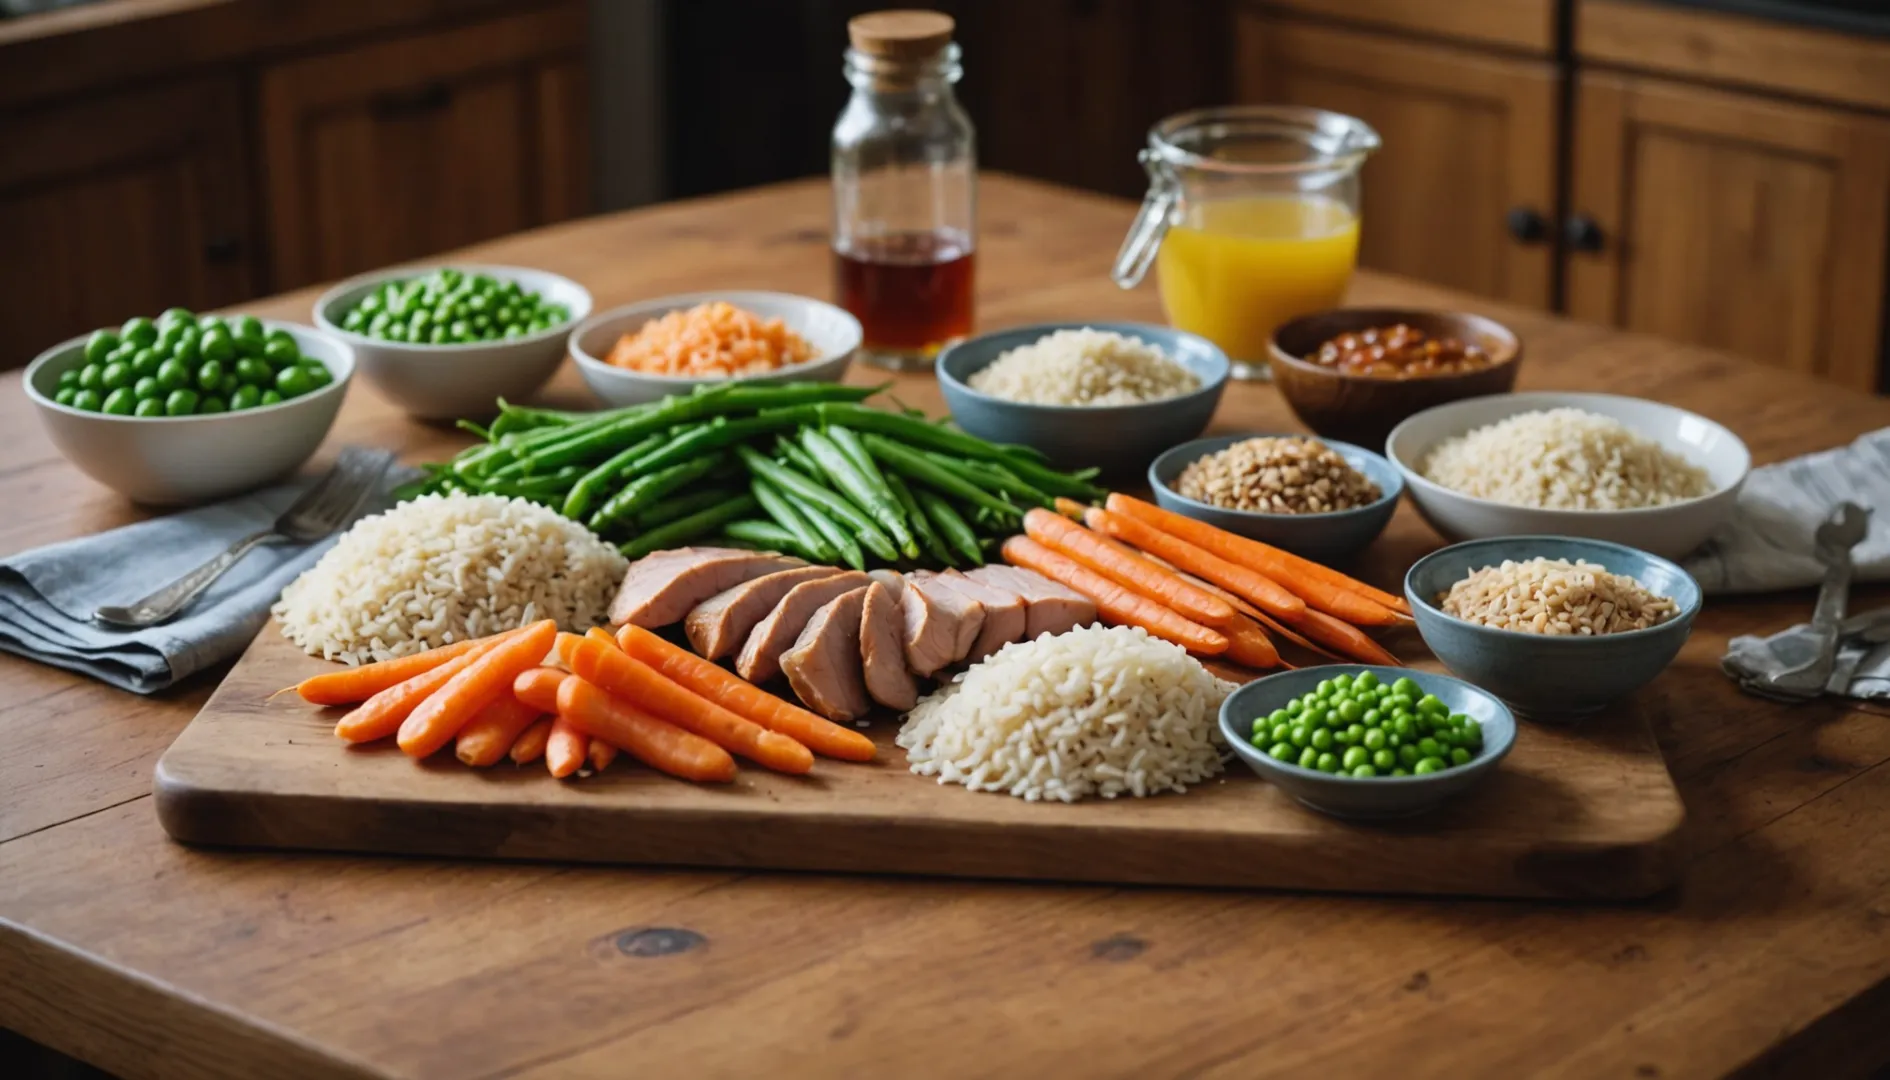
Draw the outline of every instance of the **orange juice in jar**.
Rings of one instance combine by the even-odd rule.
[[[1126,288],[1138,282],[1151,262],[1159,263],[1160,292],[1170,323],[1214,341],[1231,357],[1237,377],[1263,377],[1271,332],[1289,319],[1339,305],[1355,266],[1359,238],[1358,167],[1379,142],[1375,132],[1358,120],[1318,110],[1288,107],[1235,107],[1184,114],[1157,124],[1142,155],[1152,186],[1116,265],[1115,280]]]

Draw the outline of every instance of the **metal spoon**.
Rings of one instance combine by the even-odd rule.
[[[1848,591],[1854,569],[1850,551],[1867,536],[1870,510],[1848,501],[1839,505],[1814,533],[1815,556],[1825,569],[1811,624],[1818,643],[1816,654],[1804,663],[1766,677],[1763,681],[1775,689],[1814,696],[1824,691],[1831,677],[1848,602]]]

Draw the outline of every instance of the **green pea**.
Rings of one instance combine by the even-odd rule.
[[[157,321],[160,326],[169,324],[189,326],[195,324],[196,318],[192,312],[182,307],[170,307],[160,314]]]
[[[1293,725],[1289,722],[1282,722],[1271,726],[1271,735],[1273,741],[1285,741],[1289,739]]]
[[[276,373],[267,362],[253,358],[244,357],[237,360],[232,370],[239,383],[259,385],[273,385]]]
[[[1463,731],[1467,746],[1474,748],[1480,747],[1483,741],[1482,731],[1479,723],[1473,719],[1466,721]]]
[[[214,361],[225,363],[233,361],[237,355],[233,338],[222,327],[205,332],[200,340],[200,354],[205,361]]]
[[[1361,719],[1362,723],[1369,727],[1377,727],[1383,724],[1385,718],[1383,713],[1378,708],[1371,708],[1366,710]]]
[[[262,391],[261,398],[261,406],[268,406],[281,403],[284,399],[280,392],[273,388],[267,388]]]
[[[568,307],[562,304],[552,304],[545,309],[549,322],[555,325],[569,320],[570,314]]]
[[[158,396],[160,392],[157,379],[153,376],[143,376],[138,378],[132,387],[134,397],[141,400]]]
[[[152,376],[165,360],[154,349],[146,348],[139,350],[126,362],[135,377]]]
[[[1449,756],[1450,763],[1454,766],[1459,766],[1467,764],[1472,760],[1472,756],[1470,752],[1464,748],[1458,747],[1451,750]]]
[[[495,323],[501,326],[508,327],[519,321],[519,313],[518,309],[508,304],[504,304],[493,310],[493,318]]]
[[[168,355],[173,354],[178,344],[185,336],[186,328],[177,324],[171,324],[163,327],[153,347],[159,351]]]
[[[1349,699],[1342,702],[1338,708],[1340,716],[1349,724],[1359,723],[1364,717],[1366,710],[1358,701]]]
[[[1297,763],[1302,768],[1311,769],[1315,768],[1319,758],[1320,752],[1310,747],[1305,747],[1300,751]]]
[[[1433,756],[1426,756],[1418,761],[1412,768],[1413,775],[1426,775],[1440,771],[1447,767],[1446,763],[1440,758]]]
[[[483,338],[489,336],[493,327],[492,320],[487,316],[482,314],[473,316],[469,321],[473,334],[477,337]]]
[[[237,387],[230,397],[229,406],[232,412],[258,407],[261,403],[262,392],[258,386],[251,384],[245,384]]]
[[[1341,674],[1334,677],[1330,680],[1335,687],[1341,689],[1348,689],[1354,684],[1354,679],[1352,675],[1348,674]]]
[[[160,398],[154,397],[137,400],[133,410],[133,416],[147,418],[165,416],[165,402]]]
[[[1274,744],[1268,752],[1269,756],[1279,761],[1286,762],[1292,762],[1298,751],[1288,742],[1279,742]]]
[[[119,336],[108,328],[93,331],[84,348],[84,358],[87,363],[104,363],[107,355],[117,348],[120,343]]]
[[[261,359],[276,368],[282,367],[295,362],[300,358],[300,353],[293,340],[270,340],[265,343]]]
[[[233,336],[237,341],[248,340],[262,341],[264,335],[264,327],[259,319],[251,315],[245,315],[238,318],[233,324]]]
[[[203,398],[197,409],[198,415],[221,413],[228,412],[228,405],[224,398],[217,396],[209,396]]]
[[[1360,688],[1370,690],[1380,685],[1380,681],[1374,672],[1367,671],[1355,676],[1354,685]]]
[[[82,388],[77,390],[71,402],[71,407],[85,411],[97,412],[101,409],[103,399],[95,388]]]
[[[178,342],[171,353],[172,357],[189,366],[197,364],[203,357],[201,350],[201,339],[194,335],[187,335]]]
[[[1417,748],[1423,757],[1438,757],[1445,752],[1436,740],[1430,737],[1426,737],[1418,741]]]
[[[235,352],[238,357],[251,357],[261,359],[266,348],[266,344],[260,336],[244,338],[234,338],[234,344]]]
[[[1362,764],[1368,763],[1371,759],[1371,753],[1362,746],[1352,746],[1344,751],[1341,762],[1345,769],[1353,769]]]
[[[490,297],[484,293],[475,293],[466,300],[467,311],[472,314],[487,314],[494,308]]]
[[[101,409],[106,414],[127,416],[132,414],[136,401],[135,395],[129,386],[120,386],[109,393],[102,402]]]
[[[1408,715],[1397,715],[1392,722],[1390,729],[1402,738],[1409,738],[1415,733],[1416,727],[1414,719]]]
[[[199,388],[205,393],[214,393],[220,388],[224,374],[224,365],[217,360],[206,360],[198,368],[196,374],[196,382]]]
[[[1297,698],[1288,702],[1282,711],[1286,712],[1290,716],[1296,716],[1300,714],[1305,710],[1306,706],[1302,699]]]
[[[89,390],[99,390],[102,385],[102,375],[105,365],[88,364],[79,369],[77,384],[79,388]]]
[[[100,375],[100,388],[107,393],[130,385],[136,378],[131,366],[122,362],[111,362],[103,368]]]
[[[293,398],[307,393],[315,388],[306,368],[297,365],[293,365],[283,369],[276,374],[275,388],[286,398]]]
[[[1328,711],[1323,705],[1315,704],[1303,711],[1300,715],[1300,720],[1307,724],[1317,726],[1325,724],[1328,717]]]
[[[383,303],[380,294],[371,292],[359,302],[355,310],[370,318],[383,310]]]
[[[449,327],[449,333],[454,341],[464,341],[469,339],[471,335],[471,326],[463,317],[456,316],[454,320]]]
[[[358,305],[347,312],[342,321],[343,329],[352,332],[359,332],[365,328],[368,320],[368,314]]]
[[[1387,743],[1387,734],[1380,728],[1373,727],[1365,730],[1360,744],[1369,750],[1376,751],[1384,748]]]
[[[1310,743],[1314,748],[1323,751],[1331,749],[1334,745],[1334,737],[1331,729],[1321,728],[1311,734]]]
[[[1370,763],[1361,763],[1350,770],[1351,775],[1360,778],[1372,778],[1377,776],[1377,771]]]
[[[1339,758],[1331,752],[1325,752],[1318,755],[1314,767],[1323,772],[1333,773],[1339,769]]]
[[[160,389],[168,394],[185,386],[191,379],[191,369],[180,361],[173,358],[162,362],[155,371],[154,376]]]
[[[522,336],[527,331],[519,325],[514,324],[506,326],[502,336],[506,339],[512,339]]]
[[[71,406],[76,396],[80,392],[77,385],[58,387],[53,399],[58,405]]]
[[[368,323],[367,332],[370,336],[382,337],[392,322],[392,316],[383,310],[373,314]]]
[[[196,326],[200,333],[206,334],[215,329],[221,329],[228,333],[228,323],[221,315],[209,314],[200,317],[197,321]]]
[[[199,404],[199,395],[192,389],[185,387],[171,391],[164,402],[166,415],[174,417],[191,415],[196,412]]]
[[[1395,752],[1389,749],[1380,749],[1373,752],[1371,758],[1373,766],[1380,770],[1389,770],[1396,767],[1398,763],[1398,758]]]
[[[135,317],[125,321],[120,330],[120,337],[141,347],[149,346],[157,340],[158,330],[150,319],[142,317]]]
[[[1397,747],[1396,751],[1397,759],[1400,764],[1407,767],[1414,766],[1422,757],[1417,747],[1408,744]]]
[[[1295,747],[1305,748],[1310,745],[1313,735],[1313,729],[1305,725],[1294,725],[1289,734],[1289,739]]]
[[[433,314],[431,310],[425,307],[419,307],[411,315],[408,321],[409,331],[418,332],[427,330],[433,322]]]

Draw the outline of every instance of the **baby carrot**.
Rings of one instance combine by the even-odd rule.
[[[1002,546],[1003,557],[1011,564],[1035,571],[1087,597],[1096,603],[1099,613],[1112,624],[1139,626],[1155,636],[1182,646],[1190,651],[1207,655],[1218,655],[1227,651],[1228,639],[1215,630],[1202,626],[1159,604],[1127,589],[1025,536],[1011,536]]]
[[[516,636],[515,632],[480,639],[467,651],[439,666],[423,672],[377,693],[339,719],[335,729],[336,735],[351,742],[366,742],[395,734],[413,711],[437,690],[475,661]]]
[[[616,746],[653,768],[687,780],[725,782],[735,778],[735,762],[726,750],[707,739],[655,718],[581,678],[570,678],[559,688],[560,717],[587,734]]]
[[[1025,515],[1024,524],[1027,536],[1142,596],[1210,628],[1225,630],[1235,622],[1237,614],[1227,602],[1183,581],[1118,542],[1099,535],[1053,512],[1035,507]]]
[[[571,724],[561,713],[553,722],[548,737],[545,752],[545,760],[552,777],[562,779],[578,771],[587,761],[591,739],[588,735]]]
[[[425,759],[454,737],[474,713],[509,690],[519,673],[541,663],[557,635],[556,622],[547,618],[529,627],[478,657],[412,710],[398,730],[397,740],[402,750],[411,756]]]
[[[1125,542],[1176,567],[1212,582],[1277,615],[1293,615],[1305,610],[1305,602],[1265,575],[1227,561],[1186,541],[1136,519],[1098,508],[1091,508],[1084,519],[1092,529]]]
[[[1082,521],[1085,513],[1089,509],[1088,505],[1064,496],[1057,496],[1054,500],[1054,507],[1056,512],[1074,521]]]
[[[841,726],[764,691],[643,628],[627,624],[619,630],[618,643],[625,652],[694,693],[768,729],[795,739],[822,756],[851,761],[869,761],[876,755],[872,741],[860,732]]]
[[[528,764],[537,760],[544,755],[553,721],[551,716],[542,717],[525,730],[513,744],[508,756],[517,765]]]
[[[523,702],[510,693],[502,695],[477,713],[459,732],[455,742],[455,755],[465,764],[476,767],[490,766],[502,759],[517,739],[545,710]]]
[[[543,712],[555,713],[557,688],[570,675],[566,671],[556,668],[540,666],[527,669],[515,678],[512,687],[513,696]]]
[[[604,770],[617,756],[619,752],[616,747],[601,739],[594,738],[590,741],[589,752],[589,761],[591,768],[595,772]]]
[[[607,630],[601,627],[595,626],[589,628],[584,636],[596,640],[616,646],[618,640]]]
[[[802,775],[812,769],[813,755],[806,746],[787,736],[767,729],[675,683],[619,649],[589,638],[566,634],[559,638],[560,651],[569,668],[578,676],[612,694],[634,703],[654,716],[685,729],[773,770]]]
[[[375,694],[433,669],[467,652],[484,639],[468,639],[421,653],[320,674],[304,679],[293,688],[307,703],[325,706],[338,706],[366,701]]]

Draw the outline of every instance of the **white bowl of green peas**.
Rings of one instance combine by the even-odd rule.
[[[325,292],[314,305],[315,323],[352,346],[364,376],[382,393],[410,415],[424,419],[480,418],[494,414],[499,397],[516,401],[531,395],[550,378],[564,358],[570,326],[590,315],[593,298],[580,284],[556,274],[524,267],[457,263],[449,265],[413,266],[377,271],[346,280]]]
[[[26,369],[23,386],[56,447],[88,476],[138,502],[164,506],[210,501],[252,488],[293,471],[313,454],[333,424],[354,371],[354,354],[346,343],[310,327],[243,316],[197,316],[178,308],[152,319],[142,317],[63,342],[41,353]]]

